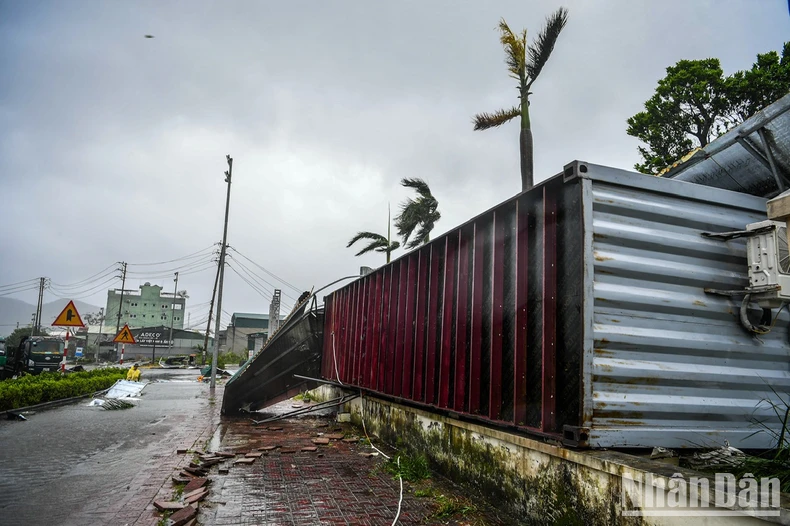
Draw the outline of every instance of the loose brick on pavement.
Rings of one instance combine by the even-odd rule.
[[[198,523],[208,525],[272,525],[311,526],[322,524],[389,526],[398,512],[400,481],[384,469],[386,459],[356,438],[354,429],[349,423],[345,428],[333,426],[331,434],[318,438],[334,438],[334,442],[321,448],[321,453],[316,454],[315,440],[319,430],[331,426],[326,417],[302,416],[280,419],[276,427],[250,426],[247,419],[223,417],[222,449],[242,454],[252,450],[267,450],[268,454],[258,458],[251,466],[233,466],[222,472],[211,473],[210,494],[199,508]],[[441,521],[433,517],[438,506],[433,498],[415,496],[414,490],[430,483],[439,494],[452,496],[454,491],[463,498],[463,494],[448,481],[435,476],[435,480],[417,485],[405,482],[399,519],[400,525],[479,524],[503,525],[507,523],[483,511],[470,512],[474,517],[459,516],[460,522]],[[265,410],[286,412],[290,409],[287,401]],[[285,434],[288,438],[287,448],[274,449]],[[376,443],[380,450],[389,451],[385,445]],[[351,440],[342,441],[348,435]]]

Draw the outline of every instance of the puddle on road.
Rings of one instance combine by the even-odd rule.
[[[222,437],[222,431],[223,427],[220,423],[211,438],[208,446],[207,451],[215,452],[220,450]]]

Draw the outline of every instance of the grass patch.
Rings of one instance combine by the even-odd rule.
[[[109,388],[119,379],[125,379],[127,370],[119,368],[106,368],[96,370],[63,374],[59,372],[48,372],[37,375],[26,375],[16,379],[8,379],[0,382],[0,411],[9,410],[88,394]]]
[[[438,507],[433,516],[435,518],[443,521],[458,516],[465,516],[470,513],[476,513],[478,510],[473,504],[466,499],[458,497],[448,497],[440,493],[434,497]]]
[[[411,482],[416,482],[430,478],[431,474],[428,464],[427,458],[423,455],[413,457],[405,456],[401,456],[389,459],[384,465],[384,469],[394,477],[400,477],[404,480]]]
[[[302,401],[307,402],[315,402],[319,401],[317,397],[308,392],[302,392],[293,397],[294,400]]]

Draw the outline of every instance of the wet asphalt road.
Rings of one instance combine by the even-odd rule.
[[[46,524],[83,525],[95,523],[103,508],[107,508],[129,489],[138,469],[153,458],[172,453],[187,426],[204,424],[209,405],[209,389],[207,384],[196,382],[197,370],[173,370],[163,371],[143,370],[144,379],[150,381],[135,408],[112,411],[87,406],[90,397],[68,406],[44,410],[28,417],[27,421],[0,421],[0,525],[41,525]]]

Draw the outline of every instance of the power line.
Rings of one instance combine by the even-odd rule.
[[[95,282],[109,274],[110,272],[114,272],[118,270],[117,263],[114,263],[107,267],[106,267],[92,276],[71,284],[65,284],[51,283],[59,288],[80,288],[85,285],[89,282]]]
[[[275,285],[267,281],[252,271],[247,267],[239,260],[231,255],[229,256],[238,264],[240,268],[244,270],[249,277],[250,277],[263,288],[267,288],[260,282],[266,283],[272,290],[280,288]],[[296,303],[297,300],[285,292],[283,290],[282,294],[290,299]]]
[[[167,264],[180,261],[186,259],[197,257],[200,253],[205,252],[209,250],[213,250],[220,243],[215,243],[210,246],[202,249],[189,255],[178,258],[172,260],[154,263],[128,263],[129,266],[153,266]]]
[[[268,295],[260,290],[257,286],[241,274],[232,266],[229,263],[227,266],[246,283],[256,292],[262,297],[267,300],[271,302],[271,295]]]
[[[291,288],[300,294],[303,292],[302,290],[279,277],[265,268],[238,251],[238,250],[231,246],[227,247],[241,256],[273,278],[277,280]]]
[[[0,285],[0,289],[7,288],[12,288],[18,286],[25,285],[29,284],[38,280],[40,278],[31,278],[31,279],[15,283],[4,285]]]

